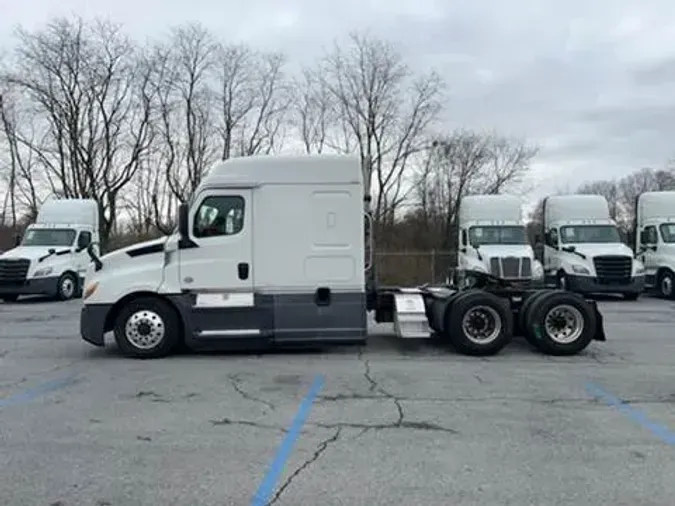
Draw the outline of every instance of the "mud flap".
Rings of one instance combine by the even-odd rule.
[[[594,311],[596,319],[596,327],[594,335],[593,340],[602,341],[606,341],[606,337],[604,329],[604,322],[603,317],[601,313],[598,308],[597,302],[593,300],[587,300],[587,303],[591,305]]]

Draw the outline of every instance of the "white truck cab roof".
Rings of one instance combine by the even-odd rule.
[[[602,195],[557,195],[547,197],[545,201],[545,214],[544,212],[545,226],[548,228],[557,224],[612,224],[607,200]]]
[[[84,199],[49,199],[41,206],[36,220],[35,225],[41,228],[57,225],[62,226],[79,226],[93,228],[98,227],[98,208],[97,204],[94,200]]]
[[[360,184],[363,178],[360,164],[354,162],[359,158],[352,155],[323,155],[314,155],[292,156],[287,155],[273,156],[265,155],[231,158],[213,166],[203,179],[195,194],[199,194],[202,190],[212,188],[251,188],[262,185],[307,184],[314,184],[319,179],[326,184],[345,184],[345,175],[351,176],[353,184]]]
[[[641,194],[638,199],[637,206],[637,213],[638,227],[641,227],[650,222],[659,221],[670,221],[675,222],[675,191],[662,191],[660,192],[646,192]]]
[[[522,210],[520,198],[510,195],[474,195],[462,198],[459,211],[459,223],[465,223],[470,222],[475,223],[496,224],[497,221],[503,224],[522,224]]]

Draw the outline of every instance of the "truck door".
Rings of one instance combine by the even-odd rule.
[[[191,209],[189,215],[189,233],[192,244],[180,249],[180,259],[179,276],[181,289],[231,300],[246,298],[253,305],[252,226],[252,189],[237,190],[214,190],[202,193]],[[225,301],[221,307],[232,307]]]

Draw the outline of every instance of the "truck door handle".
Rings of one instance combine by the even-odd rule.
[[[249,264],[247,263],[239,263],[237,267],[238,269],[238,276],[240,280],[247,280],[249,276]]]

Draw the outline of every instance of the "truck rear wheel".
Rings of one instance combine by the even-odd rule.
[[[159,358],[169,355],[177,346],[180,341],[181,333],[181,324],[176,312],[170,304],[163,300],[152,297],[144,297],[132,300],[121,309],[116,320],[114,328],[115,339],[121,351],[127,356],[134,358]]]
[[[533,345],[536,343],[531,342],[531,336],[527,330],[529,322],[531,318],[531,310],[539,299],[554,292],[569,293],[564,290],[558,289],[542,289],[544,290],[539,290],[529,296],[521,306],[518,316],[518,326],[524,338]]]
[[[574,293],[559,291],[553,291],[537,297],[528,310],[525,331],[528,341],[542,352],[550,355],[565,356],[578,354],[588,346],[593,338],[596,326],[595,312],[582,296]]]
[[[501,299],[495,295],[481,290],[469,290],[454,299],[446,314],[444,333],[448,340],[460,353],[479,356],[494,355],[503,349],[510,341],[512,337],[513,318],[510,307]]]

